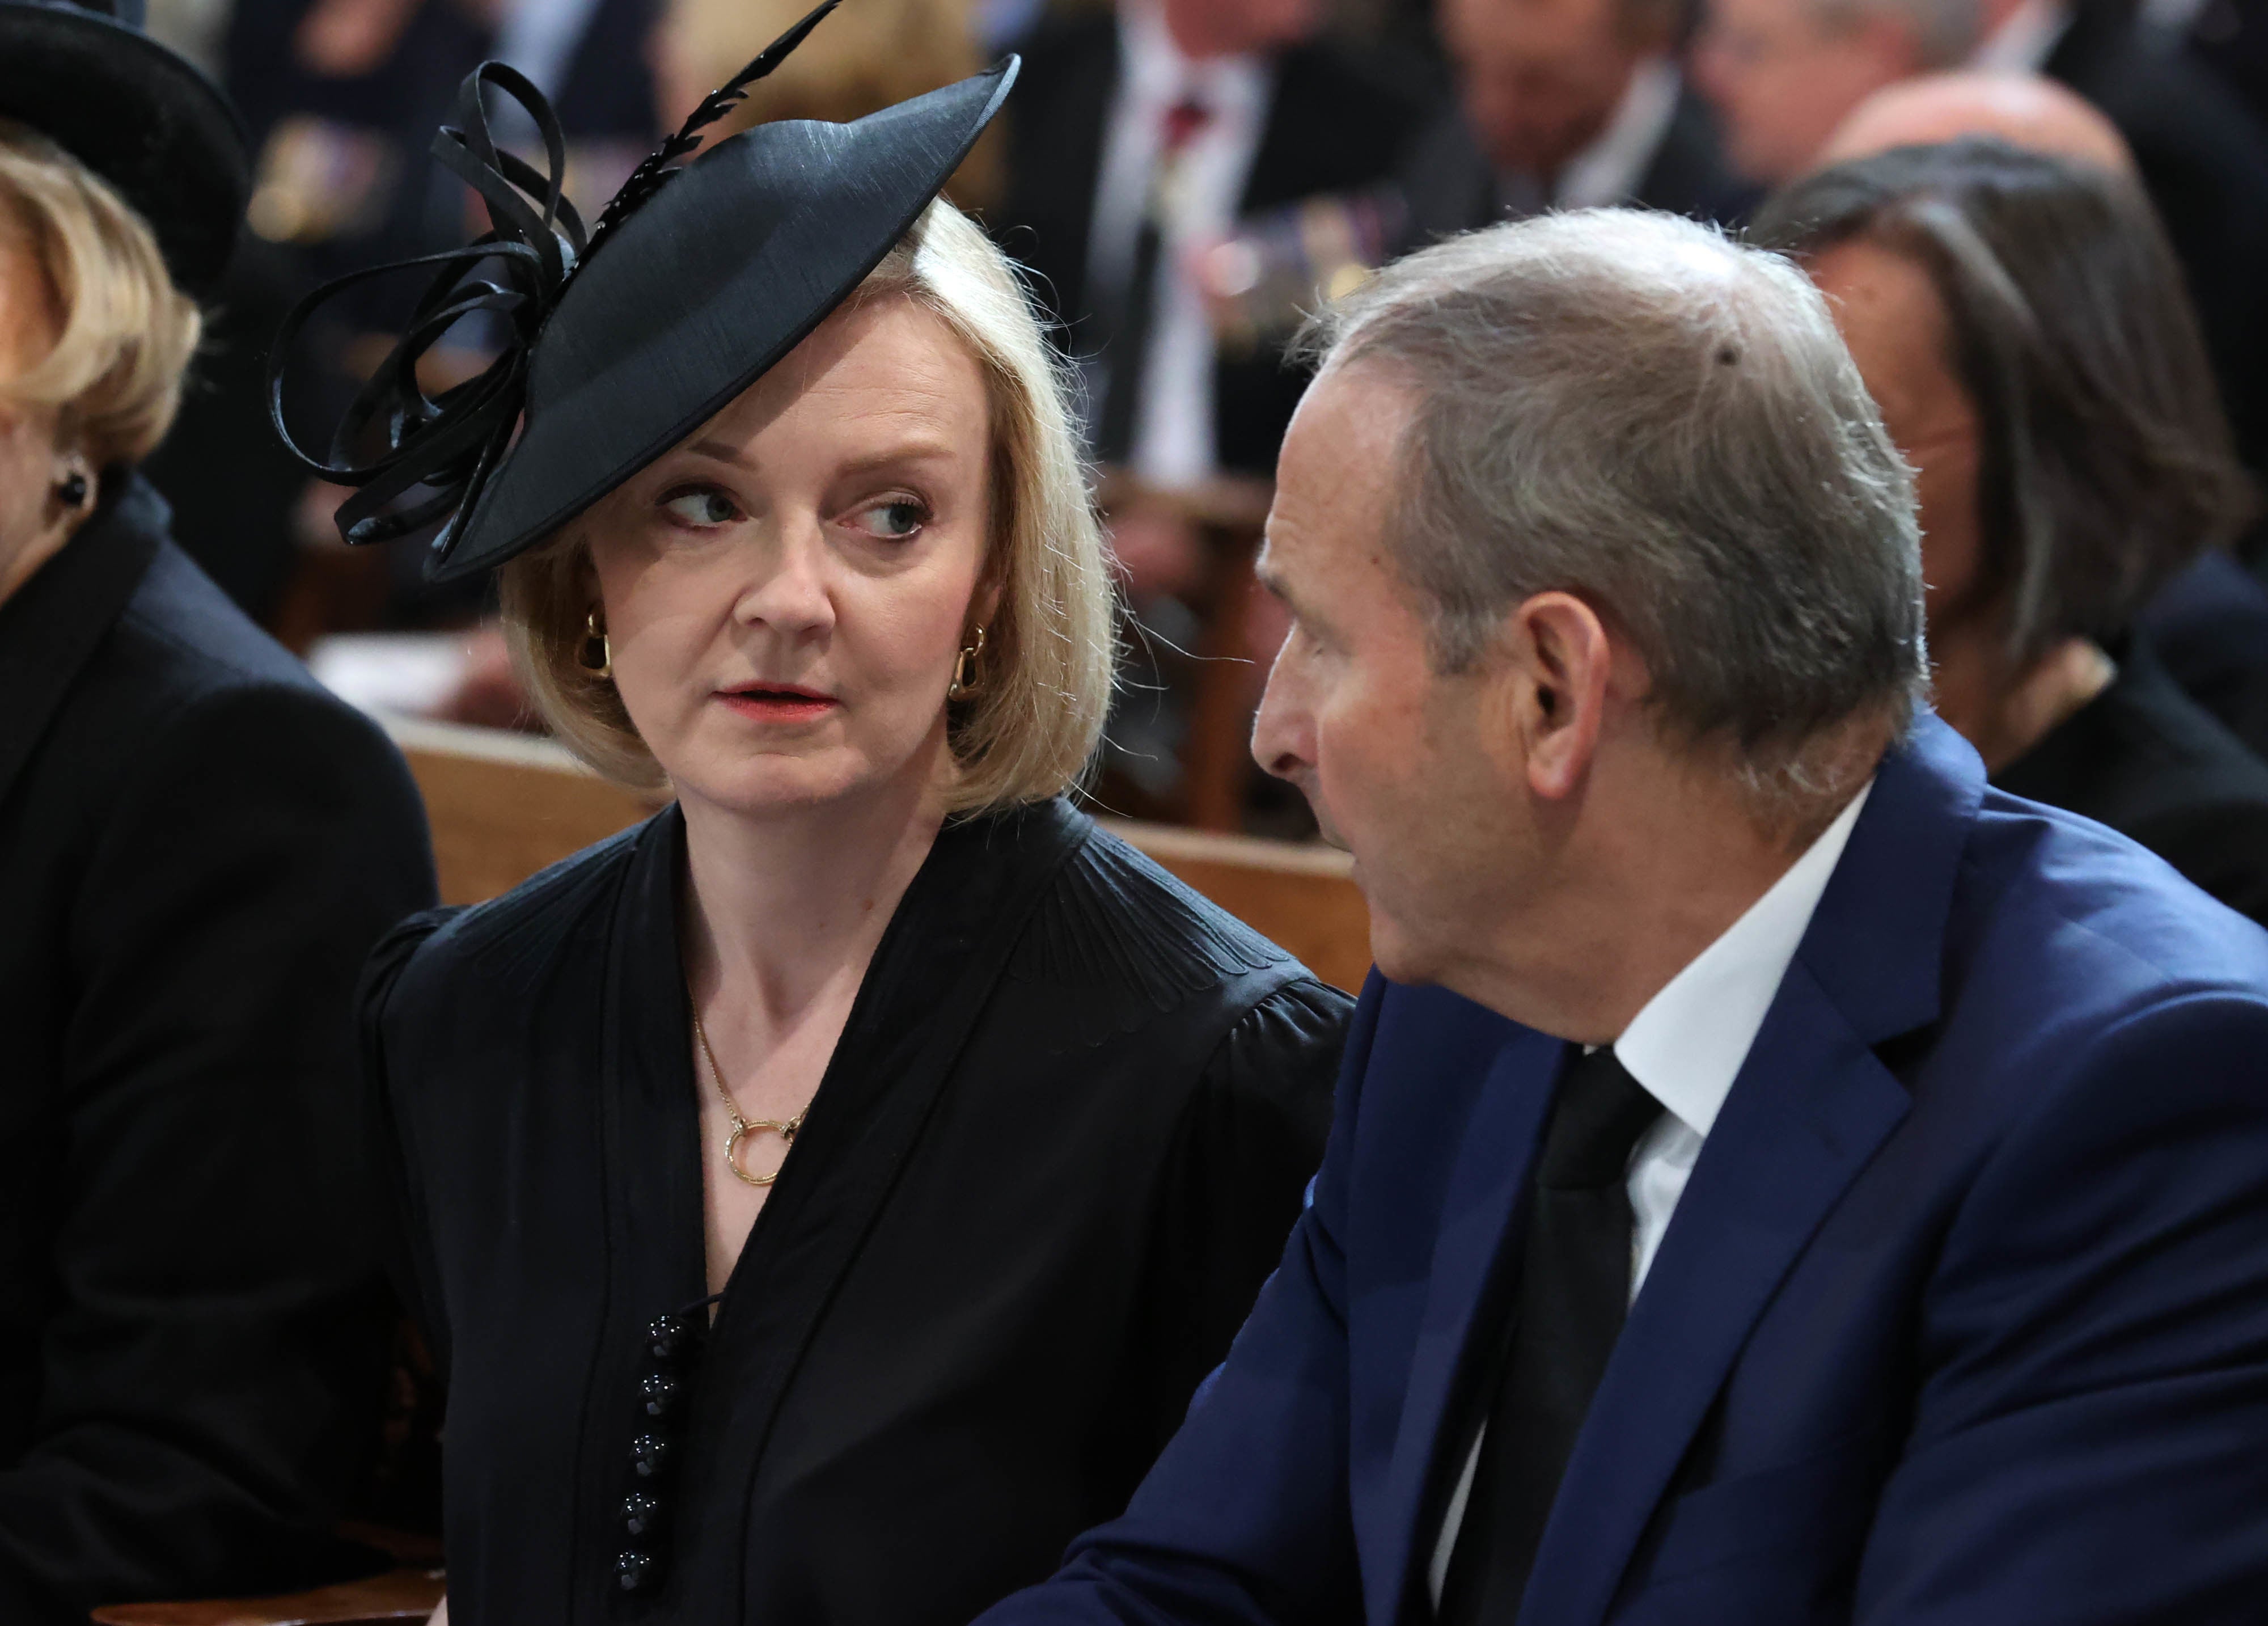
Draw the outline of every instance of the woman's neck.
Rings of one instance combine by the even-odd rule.
[[[1976,747],[1989,772],[1996,772],[2026,754],[2056,728],[2099,695],[2117,676],[2117,667],[2099,646],[2087,638],[2067,637],[2022,670],[2012,673],[1999,648],[1997,632],[1980,626],[1946,633],[1933,632],[1930,641],[1937,713]]]
[[[755,819],[693,797],[681,798],[688,847],[687,971],[698,1004],[721,994],[754,1015],[760,1029],[792,1027],[799,1012],[843,983],[860,980],[903,894],[922,866],[943,823],[944,800],[933,776],[881,787],[853,802],[830,803]]]

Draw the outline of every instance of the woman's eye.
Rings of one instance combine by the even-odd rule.
[[[741,516],[737,506],[722,492],[712,488],[682,491],[666,499],[664,505],[665,511],[682,524],[701,528],[714,528],[726,524]]]
[[[925,506],[910,499],[898,499],[873,505],[860,511],[855,519],[859,528],[875,537],[887,540],[904,540],[914,535],[927,522],[929,516]]]

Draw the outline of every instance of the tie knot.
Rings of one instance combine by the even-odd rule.
[[[1185,96],[1172,105],[1166,113],[1162,133],[1162,144],[1167,156],[1177,155],[1210,122],[1210,111],[1204,104],[1192,97]]]
[[[1573,1060],[1562,1079],[1538,1162],[1536,1179],[1539,1185],[1556,1189],[1594,1189],[1612,1186],[1624,1179],[1636,1142],[1663,1110],[1659,1103],[1624,1068],[1609,1045]]]

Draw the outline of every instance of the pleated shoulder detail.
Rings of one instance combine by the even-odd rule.
[[[472,973],[490,991],[527,996],[543,986],[560,955],[588,945],[584,933],[592,918],[610,906],[641,839],[656,831],[657,816],[555,863],[497,898],[458,911],[426,940],[430,952],[421,955],[411,977],[419,976],[427,962],[438,959],[451,977]]]
[[[1122,1032],[1245,974],[1290,963],[1292,957],[1118,839],[1098,829],[1059,871],[1009,963],[1009,975],[1020,981],[1056,986],[1086,994],[1118,994],[1124,1001]]]

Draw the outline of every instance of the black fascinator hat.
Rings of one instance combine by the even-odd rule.
[[[357,273],[317,290],[287,318],[270,371],[271,414],[288,447],[320,477],[357,489],[337,513],[348,543],[387,541],[449,516],[432,545],[428,577],[454,580],[502,563],[551,534],[698,427],[770,368],[857,289],[946,183],[1001,105],[1016,74],[1017,61],[845,125],[790,120],[755,126],[685,164],[703,129],[725,115],[836,6],[827,0],[714,94],[632,175],[588,232],[561,193],[564,147],[556,117],[535,87],[506,66],[488,63],[463,82],[456,126],[443,127],[431,151],[482,195],[493,229],[467,248]],[[353,402],[322,461],[293,443],[283,419],[280,378],[288,347],[314,307],[356,281],[424,263],[438,268],[403,338]],[[459,321],[482,312],[502,329],[503,352],[478,376],[429,398],[416,378],[416,363]],[[484,85],[519,101],[544,136],[548,174],[494,144],[481,101]]]
[[[0,115],[46,135],[110,184],[150,225],[176,285],[194,298],[212,293],[230,257],[250,189],[250,169],[243,129],[230,102],[195,66],[142,32],[144,0],[0,0]]]

